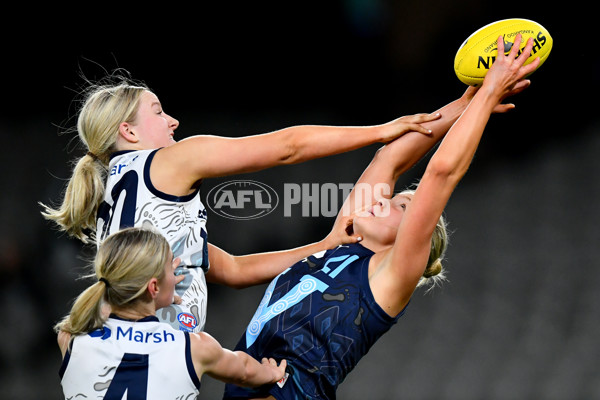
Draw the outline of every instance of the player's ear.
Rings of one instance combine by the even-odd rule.
[[[119,126],[119,136],[125,140],[130,143],[136,143],[140,140],[139,139],[138,135],[133,131],[133,129],[132,125],[127,122],[122,122]]]
[[[148,292],[152,299],[156,298],[158,294],[159,290],[158,279],[154,277],[149,280],[147,287]]]

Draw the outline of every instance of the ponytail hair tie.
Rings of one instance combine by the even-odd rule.
[[[90,151],[89,151],[85,154],[91,157],[94,161],[99,161],[99,157],[95,155],[95,154]]]
[[[100,279],[99,277],[99,282],[103,282],[105,284],[106,288],[110,288],[110,285],[107,279],[103,277],[101,277]]]

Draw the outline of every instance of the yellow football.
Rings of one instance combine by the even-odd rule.
[[[540,62],[538,68],[542,65],[549,55],[553,45],[553,40],[548,31],[539,23],[525,19],[505,19],[488,24],[475,32],[466,39],[457,51],[454,62],[454,69],[459,80],[468,85],[475,86],[481,85],[490,67],[497,57],[498,51],[497,41],[499,36],[504,36],[504,46],[503,53],[508,54],[513,46],[516,35],[521,33],[522,37],[519,54],[525,46],[527,41],[531,36],[534,40],[534,45],[530,57],[526,60],[525,64],[531,63],[535,58],[540,57]]]

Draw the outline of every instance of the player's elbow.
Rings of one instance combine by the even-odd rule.
[[[438,176],[447,176],[452,174],[455,168],[455,164],[451,160],[447,158],[435,158],[437,159],[432,159],[429,163],[427,167],[427,171],[432,174]]]
[[[219,281],[215,282],[237,290],[244,289],[262,282],[258,282],[254,279],[251,268],[245,267],[245,258],[242,256],[232,256],[229,262],[225,266],[224,264],[219,272]]]
[[[437,158],[431,160],[428,165],[426,169],[426,174],[440,180],[449,181],[454,181],[458,182],[464,174],[466,172],[466,168],[459,164],[448,158]]]
[[[235,279],[230,281],[230,282],[227,286],[234,289],[238,290],[245,289],[249,287],[254,286],[252,284],[243,280],[239,279]]]
[[[261,274],[256,274],[251,271],[243,271],[243,269],[240,269],[236,276],[231,278],[228,285],[230,287],[237,290],[244,289],[254,286],[267,283],[271,280],[271,276],[264,276]]]
[[[252,286],[239,271],[237,272],[227,271],[229,272],[220,274],[217,279],[206,279],[210,282],[220,284],[236,290],[244,289],[248,287]]]
[[[249,356],[247,354],[237,351],[234,354],[237,356],[241,363],[241,368],[239,368],[237,375],[234,380],[234,383],[240,386],[249,387],[255,387],[262,383],[259,378],[258,373],[257,367],[257,363],[253,363]]]
[[[378,148],[373,157],[373,161],[372,162],[384,163],[390,160],[393,156],[392,152],[388,146],[387,145],[379,148]]]
[[[246,365],[244,369],[240,371],[240,373],[233,381],[236,385],[244,387],[249,387],[256,386],[252,384],[252,377],[251,373],[248,369]]]
[[[370,165],[370,168],[376,168],[381,171],[390,171],[393,180],[396,181],[402,174],[405,171],[409,168],[411,164],[414,164],[414,160],[403,156],[399,156],[398,151],[395,152],[393,147],[386,145],[377,150]]]
[[[322,145],[326,147],[328,145],[321,143],[316,143],[314,139],[315,135],[315,127],[307,125],[302,126],[295,126],[287,128],[281,131],[280,148],[280,163],[288,165],[295,164],[307,161],[319,157],[323,152],[320,148]]]
[[[295,128],[288,128],[281,131],[278,144],[278,155],[279,163],[284,165],[295,164],[302,161],[301,153],[302,143],[302,137],[297,133]]]

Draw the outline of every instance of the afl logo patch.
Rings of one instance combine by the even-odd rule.
[[[263,183],[251,180],[235,180],[221,183],[210,190],[207,195],[207,205],[214,213],[228,219],[241,220],[249,220],[259,218],[267,215],[274,211],[279,202],[278,196],[274,189]]]
[[[193,329],[197,327],[198,323],[196,317],[195,318],[192,314],[186,313],[180,313],[177,317],[180,324],[180,327],[182,327],[182,330],[189,331],[193,331]]]

